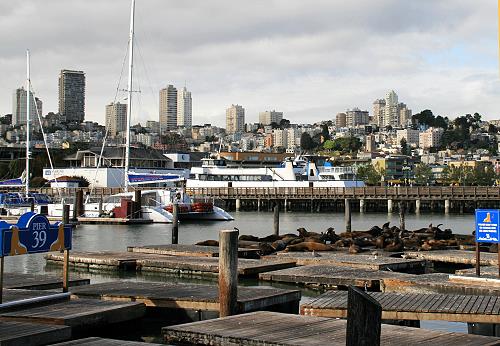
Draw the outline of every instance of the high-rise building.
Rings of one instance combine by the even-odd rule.
[[[337,128],[341,128],[346,127],[346,114],[344,113],[338,113],[336,116],[336,126]]]
[[[118,102],[116,103],[112,103],[106,106],[106,112],[105,125],[107,131],[111,137],[115,137],[118,133],[126,130],[127,124],[127,104],[123,104]]]
[[[16,126],[21,125],[26,125],[27,119],[27,104],[26,100],[27,94],[26,90],[22,87],[15,90],[13,94],[12,117],[12,125]],[[42,101],[36,97],[34,98],[32,93],[30,90],[30,116],[31,122],[36,128],[39,123],[37,115],[37,109],[41,119],[43,113],[42,112]]]
[[[85,117],[85,73],[81,71],[61,70],[59,77],[59,113],[65,117],[67,122],[76,122],[80,123],[84,121]]]
[[[177,125],[177,89],[172,85],[167,85],[167,87],[160,90],[159,95],[160,102],[159,103],[159,119],[161,131],[162,133],[175,129]]]
[[[288,131],[286,130],[278,129],[274,129],[272,133],[273,139],[273,146],[276,147],[280,147],[287,148],[288,146],[288,137],[287,139]]]
[[[358,108],[354,108],[351,110],[347,110],[345,114],[346,114],[346,126],[349,127],[354,127],[360,125],[365,125],[369,123],[369,115],[368,111],[362,111]]]
[[[395,144],[399,145],[400,144],[402,139],[404,138],[406,140],[407,144],[414,147],[419,145],[419,137],[420,131],[409,128],[401,130],[398,130],[396,133],[397,137],[396,138],[397,143]]]
[[[259,123],[263,125],[270,125],[273,123],[280,124],[280,123],[283,118],[283,112],[278,112],[274,110],[271,111],[259,112]]]
[[[399,126],[404,127],[410,126],[412,121],[412,112],[411,110],[407,108],[406,104],[402,103],[401,102],[398,106],[399,116]]]
[[[182,126],[188,128],[192,128],[192,103],[191,92],[187,91],[186,87],[184,87],[178,92],[177,99],[177,126]]]
[[[226,132],[229,134],[233,134],[239,132],[244,132],[245,126],[245,111],[243,107],[239,105],[234,105],[234,104],[226,110]]]
[[[419,147],[423,149],[435,148],[440,146],[441,142],[441,138],[444,132],[444,128],[434,128],[432,127],[421,133],[419,135]]]
[[[373,102],[373,121],[377,126],[382,127],[383,127],[385,110],[386,103],[384,99],[378,99]]]
[[[383,126],[387,126],[398,127],[399,125],[399,115],[398,106],[399,106],[397,94],[392,90],[386,94],[385,101],[385,110],[384,115]]]
[[[372,134],[370,134],[365,137],[365,151],[369,153],[372,153],[376,151],[376,143],[375,136]]]

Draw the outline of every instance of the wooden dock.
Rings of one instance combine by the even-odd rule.
[[[153,346],[161,344],[139,342],[135,341],[131,341],[110,339],[105,338],[93,337],[81,339],[66,342],[58,343],[51,346],[73,346],[77,345],[84,346]]]
[[[278,345],[282,346],[293,345],[346,345],[346,321],[326,318],[267,312],[256,312],[247,314],[227,317],[218,319],[166,327],[162,329],[165,341],[170,344],[176,344],[209,345],[213,346],[222,345],[240,345],[259,346]],[[458,333],[435,331],[389,325],[382,325],[381,334],[381,345],[452,345],[456,346],[467,345],[498,345],[499,339],[494,337],[477,336]]]
[[[219,259],[216,257],[190,257],[152,254],[137,252],[120,252],[102,251],[100,252],[71,252],[69,258],[70,266],[88,269],[111,270],[119,270],[165,272],[176,274],[200,275],[204,276],[207,275],[211,276],[218,275],[218,265]],[[270,271],[293,267],[296,261],[276,258],[273,260],[238,259],[238,272],[240,276],[256,276],[260,273]],[[46,254],[46,259],[48,263],[62,265],[64,259],[63,254],[56,252]]]
[[[62,275],[42,274],[30,274],[8,273],[4,273],[3,282],[4,288],[19,289],[44,290],[51,289],[57,289],[62,288]],[[70,275],[69,286],[72,287],[84,285],[88,285],[91,281],[88,279],[83,279]]]
[[[111,324],[119,323],[136,319],[143,317],[146,309],[144,303],[130,302],[122,302],[106,301],[91,299],[75,299],[67,301],[41,306],[37,306],[9,312],[0,312],[0,321],[8,321],[64,325],[71,327],[73,333],[80,333],[93,328],[101,328]]]
[[[369,254],[362,254],[352,255],[345,252],[316,252],[314,255],[310,252],[280,252],[275,255],[265,256],[264,259],[269,259],[282,258],[296,261],[297,265],[303,266],[306,265],[328,265],[377,270],[385,270],[406,272],[419,273],[424,273],[426,269],[426,260],[420,259],[407,259],[394,257],[390,257],[379,254],[375,255]]]
[[[172,310],[208,311],[219,312],[218,286],[172,283],[134,282],[120,281],[88,285],[73,289],[72,294],[80,298],[94,298],[106,300],[143,302],[148,308],[164,308]],[[297,313],[301,293],[297,290],[288,290],[272,288],[238,287],[238,295],[237,308],[239,313],[270,309]]]
[[[18,322],[12,322],[0,321],[0,345],[5,346],[24,346],[28,345],[33,346],[50,344],[71,339],[71,328],[66,326]]]
[[[96,217],[78,217],[78,224],[102,224],[121,225],[144,224],[150,224],[154,221],[150,219],[134,218],[116,218]]]
[[[219,247],[213,246],[188,245],[184,244],[166,244],[164,245],[131,246],[127,247],[127,251],[151,254],[176,256],[197,257],[219,257]],[[248,258],[252,259],[259,258],[258,249],[254,249],[238,248],[238,257],[243,258]]]
[[[499,278],[499,274],[498,267],[494,266],[482,266],[481,265],[480,270],[481,277],[492,278],[498,279]],[[474,268],[469,268],[465,269],[456,270],[454,275],[463,276],[476,277],[476,269]]]
[[[475,253],[474,251],[460,250],[437,250],[433,251],[408,251],[404,253],[410,258],[421,259],[434,262],[439,262],[453,264],[458,264],[475,265],[476,262]],[[486,266],[498,266],[498,255],[494,253],[481,252],[480,264]]]
[[[371,296],[382,305],[382,319],[391,320],[440,320],[457,322],[500,323],[500,297],[496,296],[454,295],[432,294],[408,294],[392,293],[370,292]],[[344,291],[329,291],[302,305],[300,309],[302,315],[337,318],[347,318],[347,305],[348,293]]]

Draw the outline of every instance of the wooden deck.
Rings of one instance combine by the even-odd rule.
[[[100,252],[70,252],[69,262],[71,266],[88,269],[111,270],[120,270],[166,272],[176,274],[207,275],[213,276],[218,274],[218,263],[219,259],[216,257],[191,257],[151,254],[136,252],[118,252],[102,251]],[[268,260],[238,259],[238,272],[240,276],[255,276],[263,272],[293,267],[296,261],[276,258],[272,261]],[[55,252],[46,255],[46,262],[61,265],[63,264],[63,254]]]
[[[343,252],[316,252],[314,255],[310,252],[280,252],[275,255],[265,256],[264,259],[269,259],[282,258],[296,261],[297,265],[329,265],[350,267],[374,270],[385,270],[422,273],[425,272],[427,262],[422,259],[409,259],[390,257],[382,255],[361,254],[353,255]]]
[[[51,346],[73,346],[77,345],[86,346],[150,346],[161,345],[159,344],[147,343],[134,341],[130,341],[110,339],[95,337],[90,337],[88,338],[80,339],[66,342],[58,343]]]
[[[499,274],[498,267],[494,266],[482,266],[481,265],[480,270],[481,277],[494,278],[498,279],[499,278]],[[476,276],[476,268],[468,268],[466,269],[455,270],[455,275],[464,276]]]
[[[62,275],[42,274],[30,274],[8,273],[4,273],[3,284],[4,288],[19,289],[24,289],[41,290],[62,288]],[[83,279],[70,275],[69,287],[72,287],[90,284],[90,279]]]
[[[409,258],[422,259],[429,261],[438,262],[448,263],[453,264],[460,264],[475,265],[476,262],[475,253],[474,251],[460,250],[436,250],[434,251],[409,251],[405,252]],[[498,254],[494,253],[481,252],[480,264],[486,266],[498,266]]]
[[[219,311],[218,292],[217,286],[186,284],[179,284],[144,282],[130,282],[120,281],[88,285],[73,289],[71,293],[80,298],[96,298],[105,300],[141,302],[152,308],[161,308],[202,311]],[[289,306],[295,309],[298,313],[298,303],[301,297],[300,291],[268,288],[238,287],[238,313],[269,309],[275,307],[281,308]]]
[[[71,327],[73,332],[80,332],[94,328],[100,328],[110,324],[118,323],[133,320],[144,316],[145,312],[145,305],[141,303],[127,302],[118,302],[89,299],[76,299],[68,301],[14,311],[0,313],[0,321],[8,321],[64,325]]]
[[[71,328],[66,326],[62,326],[42,324],[30,323],[12,322],[0,321],[0,345],[5,346],[24,346],[29,345],[31,346],[44,345],[71,339]]]
[[[496,296],[454,295],[432,294],[407,294],[391,293],[371,292],[370,295],[382,305],[382,319],[393,320],[439,320],[459,322],[500,323],[500,297]],[[301,314],[311,316],[347,318],[347,305],[348,293],[344,291],[329,291],[310,301],[301,305]]]
[[[126,251],[151,254],[192,257],[219,257],[219,247],[213,246],[205,246],[181,244],[168,244],[164,245],[131,246],[129,246]],[[243,258],[259,258],[258,249],[252,249],[240,248],[238,251],[238,257]]]
[[[346,345],[346,321],[327,318],[265,312],[256,312],[247,314],[205,321],[166,327],[162,329],[165,341],[170,344],[217,345],[256,345],[260,346],[275,345]],[[382,325],[381,336],[381,344],[398,346],[403,345],[498,345],[499,338],[462,334],[463,333],[442,332],[389,325]]]

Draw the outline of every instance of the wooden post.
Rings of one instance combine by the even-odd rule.
[[[400,200],[398,204],[400,223],[400,228],[401,230],[405,230],[405,202],[401,201]]]
[[[279,201],[276,201],[274,205],[274,224],[273,222],[274,228],[274,234],[278,236],[279,234]]]
[[[79,217],[83,215],[84,213],[84,206],[83,201],[84,197],[83,190],[79,189],[76,194],[76,217]]]
[[[498,275],[500,279],[500,244],[497,244],[498,254],[498,269],[499,273]]]
[[[4,267],[4,258],[2,255],[0,258],[0,304],[4,303],[3,302],[3,285]]]
[[[476,276],[480,277],[480,243],[476,241]]]
[[[69,284],[69,250],[63,250],[64,255],[63,268],[63,292],[68,292]]]
[[[35,201],[33,197],[31,198],[29,198],[30,204],[30,211],[33,212],[35,211]]]
[[[62,220],[63,224],[69,224],[69,223],[70,205],[66,204],[64,204],[63,207],[63,215]]]
[[[349,285],[348,292],[347,328],[346,333],[346,345],[349,346],[376,345],[380,345],[382,307],[376,300],[360,289]]]
[[[139,189],[135,190],[135,194],[134,198],[135,202],[135,211],[133,219],[134,218],[142,218],[142,208],[141,191],[142,190]]]
[[[345,231],[347,232],[351,232],[352,228],[351,221],[351,213],[350,204],[350,200],[346,198],[345,201]]]
[[[172,215],[173,213],[172,226],[172,244],[178,244],[178,205],[177,203],[173,203],[173,208]]]
[[[237,313],[237,305],[238,263],[238,240],[239,230],[223,230],[219,232],[219,279],[218,283],[219,289],[219,301],[220,307],[219,316],[222,317],[233,315]]]

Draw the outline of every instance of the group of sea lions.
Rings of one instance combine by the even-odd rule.
[[[450,229],[441,230],[442,223],[434,227],[431,223],[428,227],[411,231],[394,226],[390,227],[388,222],[381,226],[374,226],[366,231],[360,231],[344,232],[337,235],[334,228],[330,227],[325,232],[317,233],[308,231],[304,228],[297,229],[297,234],[272,235],[261,238],[250,235],[240,235],[239,240],[239,247],[258,249],[261,256],[280,251],[290,252],[303,251],[333,251],[343,249],[347,249],[349,253],[355,254],[375,248],[389,252],[401,252],[405,250],[412,250],[425,251],[445,249],[462,245],[474,245],[474,237],[468,236],[454,235]],[[203,245],[218,246],[218,242],[214,240],[207,240],[196,244]]]

